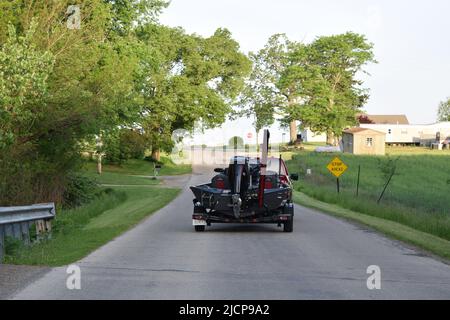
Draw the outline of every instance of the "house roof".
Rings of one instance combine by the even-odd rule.
[[[343,131],[345,133],[351,134],[356,135],[354,134],[370,133],[374,133],[380,135],[385,135],[385,133],[383,132],[378,131],[366,128],[357,127],[353,127]]]
[[[374,122],[374,124],[409,124],[409,121],[406,115],[400,114],[402,115],[366,115],[370,120]]]

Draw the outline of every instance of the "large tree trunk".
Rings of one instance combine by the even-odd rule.
[[[158,147],[153,147],[152,150],[152,156],[151,154],[152,159],[159,162],[160,160],[160,148]]]
[[[297,124],[295,120],[294,120],[290,122],[290,143],[294,145],[297,140]]]
[[[256,129],[256,150],[258,153],[260,149],[259,142],[259,131],[261,131]]]
[[[334,135],[332,132],[327,132],[327,145],[332,146],[339,146],[339,137]]]
[[[336,145],[335,144],[335,138],[333,133],[328,131],[326,135],[326,141],[327,145],[332,146]]]

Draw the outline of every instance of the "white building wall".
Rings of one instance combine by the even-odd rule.
[[[431,140],[435,140],[437,131],[441,133],[441,140],[444,140],[448,137],[450,137],[450,122],[441,122],[439,123],[424,125],[412,125],[414,124],[406,125],[384,124],[360,124],[360,127],[380,131],[386,133],[386,143],[413,143],[428,144]]]
[[[320,143],[326,143],[326,134],[324,133],[314,133],[308,128],[301,131],[303,141],[305,142]]]

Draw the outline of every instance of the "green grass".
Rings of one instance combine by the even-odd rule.
[[[156,179],[148,177],[137,176],[120,174],[121,173],[108,172],[104,172],[100,175],[89,170],[85,174],[86,176],[95,180],[100,184],[109,185],[156,185],[160,183],[160,181]]]
[[[105,164],[102,167],[102,173],[108,173],[124,175],[154,176],[154,163],[146,160],[130,159],[121,165]],[[168,157],[162,156],[161,159],[162,167],[158,175],[178,175],[191,173],[192,170],[190,165],[178,165],[172,162]],[[95,173],[97,169],[97,165],[94,161],[90,161],[85,163],[85,168],[88,172]]]
[[[436,149],[432,150],[432,149],[428,147],[408,146],[387,146],[386,149],[386,154],[391,155],[425,155],[446,156],[450,156],[450,150],[438,150]]]
[[[349,154],[340,154],[339,156],[349,167],[348,171],[340,178],[341,192],[338,196],[336,189],[336,179],[327,171],[326,166],[336,155],[310,152],[305,151],[294,155],[293,160],[287,162],[291,173],[299,172],[301,176],[300,181],[295,183],[296,190],[300,191],[316,199],[329,203],[336,204],[344,208],[401,224],[450,241],[450,157],[446,156],[429,154],[420,154],[398,155],[389,157],[357,156]],[[388,178],[389,161],[397,160],[397,170],[380,204],[377,201]],[[356,188],[358,165],[361,165],[361,173],[359,197],[356,197]],[[305,175],[306,169],[312,169],[312,175]]]
[[[180,190],[175,188],[165,188],[152,186],[160,182],[149,177],[141,177],[151,175],[153,166],[151,162],[140,160],[132,160],[121,166],[104,165],[102,175],[96,174],[96,164],[92,162],[86,162],[84,170],[84,174],[89,177],[95,178],[99,183],[116,186],[102,189],[94,200],[87,204],[71,210],[58,210],[57,215],[54,221],[51,239],[35,242],[30,246],[26,246],[17,241],[9,240],[4,263],[31,265],[61,266],[78,261],[96,249],[133,227],[150,214],[165,206],[178,195]],[[190,166],[184,166],[178,167],[166,159],[160,174],[181,174],[190,172]]]
[[[137,187],[130,187],[126,188],[112,188],[90,203],[77,209],[59,211],[53,225],[52,240],[46,240],[28,247],[22,245],[5,255],[5,263],[31,265],[62,266],[79,260],[106,243],[133,227],[148,215],[166,205],[179,193],[179,189],[167,188]]]
[[[395,239],[408,243],[432,253],[443,258],[450,259],[450,241],[441,238],[428,233],[416,230],[403,224],[364,214],[340,207],[340,206],[319,201],[299,192],[294,192],[293,198],[296,203],[328,213],[337,217],[360,223],[370,227]]]

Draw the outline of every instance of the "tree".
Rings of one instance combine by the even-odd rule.
[[[318,66],[311,63],[309,55],[310,46],[306,45],[302,43],[290,42],[285,59],[285,64],[284,68],[281,72],[277,85],[281,92],[285,97],[287,102],[282,113],[284,117],[283,122],[289,123],[290,131],[290,141],[292,145],[297,139],[297,120],[302,120],[302,107],[311,91],[311,86],[314,85],[314,80],[318,72]]]
[[[103,0],[110,5],[112,18],[111,30],[120,35],[127,35],[132,31],[136,24],[138,25],[152,22],[156,22],[159,15],[164,8],[168,7],[170,1],[160,0]]]
[[[236,136],[234,136],[230,138],[228,143],[229,147],[235,149],[242,148],[244,146],[244,142],[242,137]]]
[[[259,151],[258,135],[261,129],[274,123],[276,108],[283,103],[274,85],[270,74],[265,68],[265,64],[263,52],[250,53],[249,58],[253,65],[252,71],[247,80],[238,103],[240,110],[236,112],[236,116],[240,116],[253,117],[253,123],[256,133],[256,140],[257,148]]]
[[[286,76],[287,70],[290,63],[290,53],[298,44],[289,40],[285,34],[276,34],[271,36],[263,49],[259,51],[258,55],[260,68],[265,74],[265,80],[269,88],[273,90],[271,94],[276,102],[276,113],[284,116],[284,123],[289,123],[290,133],[290,142],[293,143],[297,140],[297,125],[295,117],[292,116],[291,112],[299,100],[298,93],[294,89],[300,81]]]
[[[195,123],[200,123],[206,128],[211,128],[223,123],[230,112],[232,103],[242,89],[245,76],[250,72],[250,63],[244,54],[240,53],[238,43],[232,39],[229,31],[225,29],[218,29],[210,38],[203,38],[197,35],[189,35],[179,28],[171,28],[153,24],[146,24],[137,29],[138,37],[142,43],[141,60],[141,67],[136,85],[136,92],[140,92],[141,114],[140,123],[152,144],[152,157],[158,161],[161,148],[170,149],[172,145],[171,134],[175,129],[185,129],[189,131],[194,128]]]
[[[71,1],[46,1],[16,0],[12,6],[2,6],[3,11],[0,16],[0,33],[9,22],[17,37],[0,35],[0,39],[10,39],[1,44],[2,55],[1,90],[1,108],[3,149],[0,153],[0,174],[3,178],[0,187],[0,203],[7,205],[49,201],[62,202],[72,172],[79,168],[82,141],[100,132],[116,126],[133,113],[133,90],[134,71],[137,67],[137,59],[129,46],[125,46],[126,41],[117,37],[113,39],[107,37],[111,21],[111,7],[102,0],[87,0],[79,4],[83,19],[80,30],[68,30],[65,22],[66,10]]]
[[[445,101],[440,102],[438,109],[438,121],[450,121],[450,98],[446,98],[448,99]]]
[[[310,73],[312,77],[307,88],[307,98],[301,108],[300,120],[316,132],[326,132],[328,144],[337,144],[342,131],[345,127],[356,123],[356,116],[360,109],[368,99],[368,91],[360,86],[364,83],[356,78],[359,72],[364,72],[363,67],[370,62],[376,62],[372,51],[373,45],[367,42],[364,36],[349,32],[345,34],[317,38],[308,48],[308,61],[314,69]]]
[[[34,21],[23,36],[17,36],[15,28],[11,25],[9,27],[9,36],[6,42],[2,47],[0,51],[0,149],[6,148],[22,140],[26,140],[30,133],[25,129],[31,126],[38,119],[39,115],[33,111],[40,105],[46,97],[48,93],[48,79],[53,69],[54,61],[53,55],[49,51],[43,52],[39,51],[31,42],[36,30],[37,25]]]

